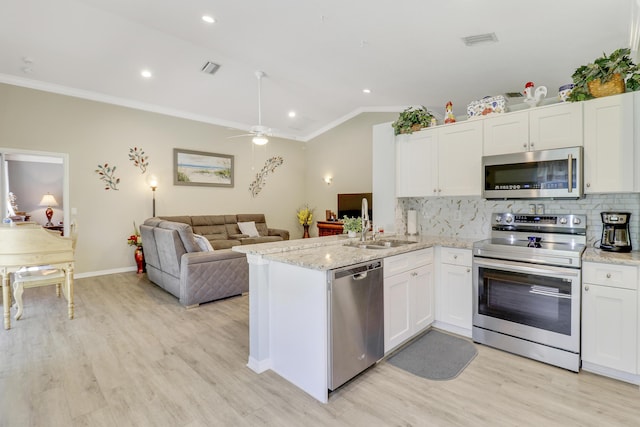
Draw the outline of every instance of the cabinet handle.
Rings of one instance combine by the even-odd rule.
[[[531,142],[530,145],[531,148],[535,147],[534,146],[534,142]]]
[[[459,257],[456,255],[453,256],[454,260],[455,260]]]
[[[590,187],[590,183],[588,183],[587,182],[586,187]]]
[[[416,277],[418,275],[417,272],[412,272],[411,275],[412,277]]]
[[[434,188],[433,191],[435,193],[438,191]]]
[[[468,273],[472,270],[469,268],[467,268],[466,271]]]
[[[611,277],[611,273],[607,273],[606,276],[607,279],[610,279]]]
[[[585,291],[589,291],[589,286],[587,285],[585,285],[584,289]]]
[[[438,192],[441,192],[443,190],[439,189],[438,188]]]
[[[525,142],[523,145],[523,148],[527,148],[527,144]]]
[[[567,186],[569,194],[570,193],[572,192],[572,185],[573,183],[572,179],[573,171],[573,158],[572,154],[569,154],[568,157],[568,169],[567,167],[568,173],[568,181]]]

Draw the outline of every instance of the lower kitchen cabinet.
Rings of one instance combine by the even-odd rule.
[[[384,259],[384,329],[385,353],[389,352],[404,342],[408,340],[432,324],[434,320],[434,284],[433,249],[430,248],[395,256]]]
[[[581,356],[583,369],[631,382],[637,383],[640,378],[638,374],[638,276],[637,267],[631,266],[587,262],[583,263],[582,307],[582,345]]]
[[[439,254],[439,277],[437,281],[435,298],[436,302],[435,325],[439,328],[465,336],[471,337],[472,325],[472,250],[442,247]]]

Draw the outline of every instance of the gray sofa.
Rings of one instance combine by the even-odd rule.
[[[194,233],[206,237],[209,241],[215,250],[230,248],[237,245],[246,244],[251,244],[289,240],[289,234],[288,230],[268,228],[264,214],[235,214],[233,215],[208,215],[186,216],[164,216],[159,218],[170,221],[183,223],[189,225]],[[238,224],[240,222],[254,222],[260,236],[252,237],[241,233]]]
[[[142,238],[148,279],[178,298],[180,303],[188,308],[207,302],[248,292],[249,286],[249,270],[245,255],[228,249],[211,251],[202,251],[195,238],[192,229],[188,224],[155,218],[149,218],[140,227]]]

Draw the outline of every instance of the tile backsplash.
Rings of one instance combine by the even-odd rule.
[[[407,210],[413,209],[417,211],[417,228],[419,234],[484,239],[490,237],[492,212],[500,212],[529,213],[529,204],[544,204],[545,214],[579,214],[587,216],[587,245],[598,244],[601,237],[602,227],[600,211],[631,212],[630,231],[633,249],[640,249],[640,194],[610,194],[586,195],[583,199],[575,200],[488,200],[478,197],[403,198],[398,198],[396,205],[396,229],[406,233]]]

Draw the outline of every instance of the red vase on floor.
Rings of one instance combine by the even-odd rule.
[[[145,269],[144,256],[142,246],[138,246],[135,251],[134,256],[137,266],[137,273],[139,274],[143,273]]]
[[[303,225],[304,230],[303,237],[304,238],[310,238],[309,229],[309,225]]]

